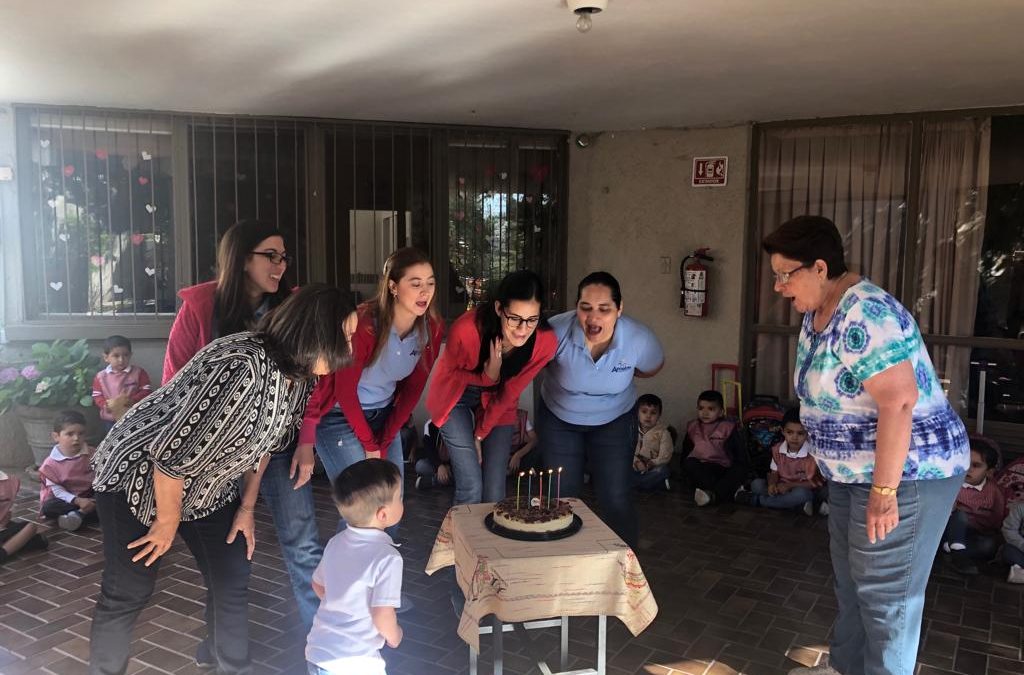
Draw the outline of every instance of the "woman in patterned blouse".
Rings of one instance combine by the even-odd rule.
[[[913,674],[927,582],[939,541],[969,462],[969,446],[965,426],[946,400],[914,318],[895,298],[871,282],[846,270],[841,236],[830,219],[804,215],[787,222],[765,239],[762,247],[770,256],[776,292],[792,300],[794,309],[804,315],[798,344],[794,380],[813,454],[824,477],[829,480],[830,510],[829,529],[838,613],[828,664],[791,670],[789,675]]]
[[[242,332],[217,339],[201,350],[168,384],[131,409],[113,428],[94,455],[96,500],[102,528],[105,565],[91,633],[91,673],[124,673],[128,660],[132,626],[153,592],[161,557],[169,549],[176,533],[180,533],[196,560],[207,587],[207,637],[219,673],[249,673],[247,604],[250,563],[255,544],[253,511],[260,480],[271,454],[286,447],[299,426],[317,377],[346,365],[351,355],[351,337],[356,325],[355,305],[348,292],[322,285],[310,285],[296,292],[260,322],[255,332]]]

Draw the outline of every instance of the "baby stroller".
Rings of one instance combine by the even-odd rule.
[[[782,424],[785,408],[776,396],[756,395],[744,406],[741,421],[746,432],[748,441],[747,445],[752,475],[759,477],[765,476],[769,472],[772,457],[771,450],[783,440]]]

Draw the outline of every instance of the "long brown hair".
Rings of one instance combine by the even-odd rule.
[[[356,310],[355,301],[348,291],[327,285],[313,283],[293,292],[275,311],[263,316],[255,330],[263,338],[266,351],[286,376],[292,379],[312,379],[317,359],[323,359],[330,372],[346,367],[351,359],[351,350],[344,332],[344,323]]]
[[[389,340],[393,321],[396,295],[392,293],[390,286],[391,281],[397,285],[404,276],[408,268],[420,264],[433,265],[427,255],[415,247],[404,247],[393,252],[385,263],[375,299],[367,303],[367,310],[373,314],[376,333],[376,343],[367,365],[373,364],[377,359]],[[424,315],[416,319],[415,328],[418,334],[420,347],[423,348],[430,340],[430,322],[440,320],[434,303],[437,296],[436,289]]]
[[[285,237],[274,225],[262,220],[243,220],[230,227],[224,234],[219,244],[217,256],[217,280],[212,327],[214,337],[221,337],[252,328],[254,322],[253,309],[250,304],[246,288],[247,275],[245,266],[254,249],[259,243],[272,236]],[[276,308],[291,294],[291,288],[286,269],[276,293],[265,295],[270,310]]]

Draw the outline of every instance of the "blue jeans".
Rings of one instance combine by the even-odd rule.
[[[313,618],[319,606],[319,599],[311,588],[312,576],[322,557],[323,549],[316,524],[314,498],[311,483],[307,482],[300,490],[293,489],[295,479],[288,477],[295,449],[294,445],[286,451],[272,455],[260,485],[260,492],[272,515],[287,571],[289,575],[300,616],[307,633],[312,625]]]
[[[769,495],[767,479],[755,479],[751,484],[751,491],[755,496],[752,503],[757,506],[779,509],[786,509],[802,507],[806,502],[819,503],[827,500],[827,488],[823,487],[815,490],[804,487],[793,488],[783,495]]]
[[[838,606],[838,615],[830,648],[830,665],[845,675],[913,675],[917,657],[926,585],[947,518],[963,480],[962,473],[947,479],[904,481],[898,488],[899,525],[883,540],[869,543],[865,526],[870,485],[829,482],[829,500],[831,511],[829,519],[830,547]]]
[[[365,450],[337,404],[330,412],[321,419],[316,431],[316,451],[321,460],[331,484],[345,468],[365,459]],[[396,435],[386,451],[386,458],[398,467],[402,478],[400,482],[404,493],[404,460],[400,433]],[[392,409],[390,405],[383,408],[363,411],[367,422],[373,432],[378,433],[387,423]],[[387,529],[392,538],[397,536],[398,525]],[[339,531],[346,527],[344,519],[339,517]]]
[[[481,390],[477,387],[468,386],[439,430],[449,452],[455,482],[454,505],[499,501],[505,497],[508,461],[511,454],[511,446],[515,425],[496,425],[482,442],[483,465],[478,461],[475,443],[475,415],[479,406]]]
[[[966,513],[955,509],[949,517],[943,537],[943,541],[948,544],[960,544],[964,546],[969,556],[975,560],[989,561],[994,557],[999,546],[995,536],[988,535],[971,527]]]
[[[670,469],[668,465],[662,465],[650,469],[643,473],[634,471],[632,481],[635,488],[641,490],[651,490],[658,489],[664,486],[664,481],[670,477],[671,473]]]
[[[568,423],[555,416],[541,399],[537,413],[537,431],[545,465],[549,467],[562,467],[561,496],[578,497],[582,491],[584,470],[589,471],[593,479],[602,516],[611,529],[630,547],[636,548],[638,534],[638,520],[633,506],[631,491],[633,471],[632,464],[637,438],[637,416],[635,410],[630,410],[610,422],[600,425],[580,425]]]
[[[1024,550],[1008,543],[1003,545],[1003,557],[1005,562],[1011,565],[1016,565],[1024,567]]]

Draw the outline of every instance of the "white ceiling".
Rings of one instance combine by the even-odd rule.
[[[0,8],[0,100],[186,111],[265,114],[595,130],[706,125],[796,118],[1024,104],[1024,0],[612,0],[589,34],[579,34],[563,0],[177,0],[4,0]]]

